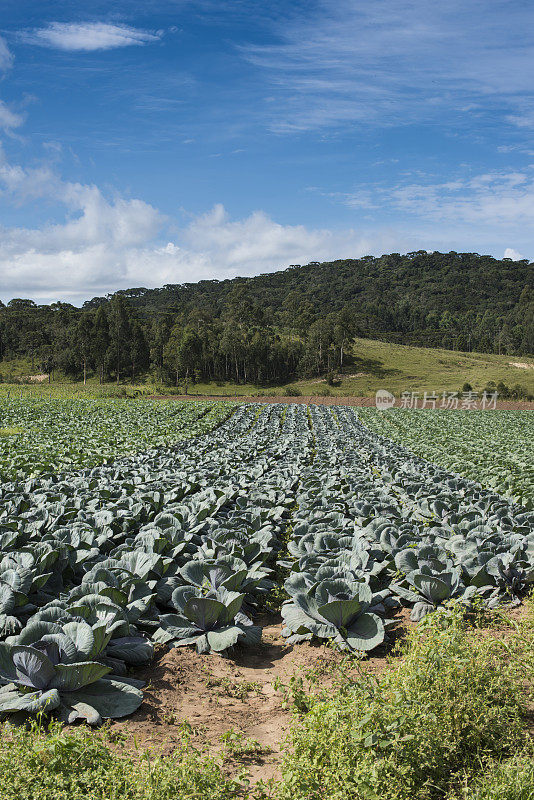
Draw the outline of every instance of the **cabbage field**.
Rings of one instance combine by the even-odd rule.
[[[534,580],[534,511],[475,482],[476,469],[467,477],[440,467],[365,426],[353,408],[296,405],[160,404],[29,404],[4,400],[2,415],[0,520],[0,714],[53,712],[68,723],[82,718],[93,724],[132,713],[142,702],[142,686],[130,669],[149,662],[155,646],[194,647],[199,653],[232,655],[233,648],[258,648],[261,642],[260,612],[282,594],[282,633],[289,645],[316,638],[350,652],[368,652],[383,644],[399,606],[408,607],[415,622],[452,600],[469,608],[520,602]]]
[[[200,435],[207,432],[233,412],[232,404],[207,402],[188,403],[111,400],[102,401],[81,399],[57,400],[45,400],[38,398],[9,400],[0,398],[0,479],[17,479],[45,472],[54,472],[101,463],[116,456],[145,450],[153,446],[166,446],[182,439]]]
[[[487,487],[531,508],[534,503],[534,415],[528,411],[510,411],[504,412],[459,410],[452,414],[445,410],[436,410],[429,414],[413,410],[391,409],[385,414],[374,409],[362,408],[357,411],[363,422],[376,432],[401,443],[423,458],[437,463],[451,471],[480,482]]]

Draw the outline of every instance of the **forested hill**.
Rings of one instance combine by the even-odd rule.
[[[32,370],[39,367],[45,372],[58,368],[74,376],[94,371],[103,380],[149,373],[164,381],[197,380],[229,380],[271,383],[343,370],[350,365],[351,343],[355,336],[447,349],[520,355],[534,353],[534,310],[533,263],[470,254],[421,252],[310,264],[256,277],[124,290],[103,298],[93,298],[80,309],[64,302],[38,306],[30,300],[14,299],[0,307],[0,358],[7,360],[29,356]]]
[[[164,311],[186,313],[198,311],[213,317],[220,317],[240,293],[260,306],[264,318],[283,328],[296,326],[305,328],[316,319],[342,310],[351,314],[359,335],[412,344],[468,349],[469,344],[462,345],[463,337],[471,335],[471,348],[491,352],[496,336],[508,338],[515,335],[514,346],[521,349],[522,332],[509,330],[524,323],[528,302],[533,300],[534,264],[527,261],[500,260],[475,253],[430,253],[420,251],[404,255],[396,254],[293,266],[285,270],[249,278],[169,285],[156,289],[131,289],[120,293],[145,316]],[[84,304],[85,309],[97,308],[107,298],[96,298]],[[531,347],[525,340],[523,350]]]

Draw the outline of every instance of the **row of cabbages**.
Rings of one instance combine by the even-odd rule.
[[[11,431],[10,435],[0,435],[0,481],[23,481],[29,476],[74,470],[93,465],[108,463],[119,454],[132,455],[152,447],[161,447],[208,432],[232,413],[232,406],[228,403],[204,402],[193,403],[148,401],[76,399],[58,400],[38,397],[15,400],[0,397],[0,429]]]
[[[215,432],[172,449],[156,450],[106,466],[63,475],[50,475],[20,483],[4,483],[0,489],[0,640],[0,713],[55,711],[68,722],[80,718],[96,724],[101,718],[129,715],[142,702],[141,682],[127,677],[128,668],[150,661],[154,641],[171,645],[196,644],[198,652],[224,652],[237,643],[258,644],[262,631],[251,620],[259,599],[271,588],[271,567],[294,495],[296,469],[302,458],[296,440],[294,463],[287,467],[284,456],[289,438],[279,437],[282,419],[278,409],[265,409],[258,419],[259,408],[240,408]]]
[[[285,585],[290,597],[282,609],[289,642],[316,636],[355,650],[371,649],[383,641],[388,609],[401,600],[412,605],[415,619],[454,596],[470,603],[475,594],[490,604],[521,595],[533,575],[532,516],[469,482],[440,470],[365,429],[351,410],[279,405],[238,407],[232,417],[212,433],[170,449],[156,450],[106,466],[64,475],[52,475],[0,487],[0,659],[0,713],[54,710],[68,722],[82,717],[92,723],[131,713],[143,700],[139,682],[128,677],[128,668],[150,660],[154,641],[172,646],[196,645],[198,652],[228,652],[235,644],[258,644],[262,631],[253,623],[259,601],[272,586],[272,572],[277,557],[291,571]],[[279,553],[289,531],[288,553]]]
[[[479,603],[492,607],[504,601],[517,602],[534,581],[534,514],[459,476],[452,475],[363,427],[351,409],[335,408],[330,415],[320,408],[311,406],[310,413],[317,450],[313,464],[302,472],[288,550],[292,559],[285,563],[291,572],[284,585],[291,599],[283,606],[284,633],[292,643],[315,636],[333,640],[342,648],[369,651],[384,641],[388,623],[383,619],[388,609],[402,602],[412,606],[411,617],[415,622],[452,599],[468,606]]]
[[[449,471],[458,471],[465,477],[480,481],[488,488],[531,510],[534,508],[534,415],[529,411],[496,411],[475,413],[471,410],[458,410],[453,413],[445,409],[437,409],[430,414],[413,409],[393,408],[384,413],[372,408],[359,408],[357,413],[365,425],[377,433],[400,443],[424,459],[436,462]]]

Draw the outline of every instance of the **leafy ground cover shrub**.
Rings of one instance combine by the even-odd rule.
[[[497,761],[491,764],[483,774],[468,778],[461,789],[451,794],[448,800],[534,800],[534,753],[531,748],[501,762]]]
[[[219,763],[202,751],[191,746],[189,736],[185,730],[173,755],[165,758],[128,754],[118,742],[111,747],[112,738],[106,730],[90,733],[85,728],[63,729],[57,724],[52,724],[47,732],[36,722],[28,729],[5,726],[2,732],[0,748],[0,797],[4,800],[177,800],[230,800],[244,797],[241,784],[225,776]]]
[[[513,768],[494,764],[523,749],[525,736],[524,719],[525,699],[524,675],[534,644],[532,619],[507,643],[469,628],[460,611],[433,614],[410,633],[399,664],[377,677],[362,669],[356,680],[345,682],[333,696],[319,692],[309,704],[310,711],[298,719],[291,732],[291,749],[284,759],[281,798],[296,800],[432,800],[446,796],[471,797],[462,790],[462,786],[479,786],[473,797],[482,798],[485,786],[497,798],[524,798],[522,794],[503,794],[512,776]],[[531,779],[528,763],[521,761],[526,787]]]

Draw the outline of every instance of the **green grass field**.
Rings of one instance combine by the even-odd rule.
[[[355,339],[352,363],[331,387],[319,379],[295,381],[290,386],[299,390],[303,396],[311,396],[323,393],[327,388],[332,396],[371,396],[381,387],[398,395],[403,391],[432,391],[459,390],[466,381],[477,391],[482,391],[488,382],[503,382],[510,388],[518,384],[529,394],[534,394],[534,357],[470,353],[393,344],[369,339]],[[131,395],[137,392],[144,395],[168,393],[170,388],[147,380],[134,385],[126,382],[122,384],[111,383],[100,386],[95,378],[89,379],[87,385],[69,381],[56,372],[51,383],[45,382],[15,387],[5,382],[0,385],[0,396],[4,396],[9,392],[11,396],[41,395],[57,397],[72,397],[76,396],[97,397]],[[191,384],[188,392],[193,395],[219,396],[284,395],[287,386],[273,386],[212,382]],[[17,362],[0,362],[0,376],[22,376],[32,374],[28,360]]]
[[[467,381],[476,390],[482,390],[488,381],[503,382],[510,387],[516,384],[522,385],[528,393],[534,393],[534,359],[530,358],[477,353],[463,353],[449,350],[414,347],[366,339],[356,339],[353,350],[355,363],[350,375],[341,378],[341,386],[329,387],[333,395],[362,396],[371,396],[380,388],[384,388],[396,394],[406,390],[458,390]],[[313,394],[326,383],[304,381],[297,383],[303,394]],[[512,362],[527,364],[528,368],[513,366]]]

